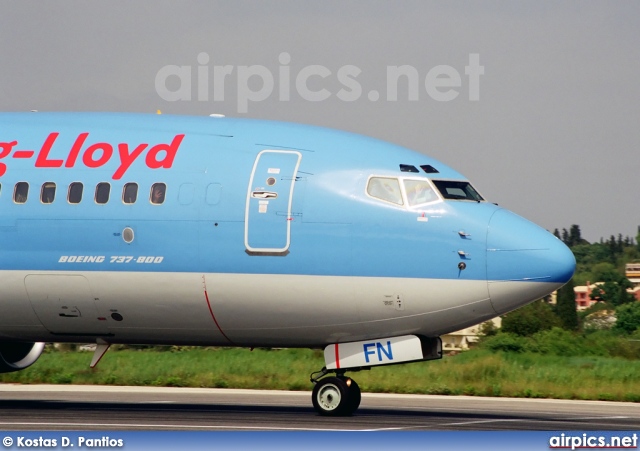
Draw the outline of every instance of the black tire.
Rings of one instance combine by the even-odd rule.
[[[312,402],[315,409],[320,415],[327,416],[339,416],[348,415],[352,412],[348,412],[352,404],[349,394],[349,389],[343,378],[333,377],[326,377],[316,383],[312,393]]]
[[[348,388],[348,398],[349,402],[344,414],[347,415],[352,415],[358,408],[361,402],[361,391],[356,381],[350,378],[345,377],[344,381]]]

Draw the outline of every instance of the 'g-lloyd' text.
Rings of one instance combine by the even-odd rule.
[[[65,159],[53,159],[48,156],[59,135],[56,131],[49,134],[37,154],[34,167],[41,168],[59,168],[63,166],[67,168],[75,167],[78,162],[89,168],[100,168],[115,158],[119,161],[119,165],[111,177],[118,181],[138,158],[142,158],[142,154],[146,152],[144,162],[149,169],[171,168],[175,157],[184,138],[184,134],[175,135],[171,143],[161,143],[151,146],[147,143],[141,143],[136,146],[128,143],[120,143],[115,146],[106,142],[86,143],[90,133],[83,133],[79,134],[70,149]],[[8,142],[0,142],[0,160],[10,155],[13,159],[32,159],[36,153],[34,150],[18,149],[18,140]],[[0,176],[5,174],[8,166],[4,163],[0,163]]]

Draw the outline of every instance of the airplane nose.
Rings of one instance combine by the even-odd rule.
[[[487,276],[491,301],[497,313],[502,314],[550,294],[570,280],[575,270],[576,261],[574,255],[564,243],[552,234],[529,221],[509,211],[502,209],[495,212],[489,223],[487,238]]]

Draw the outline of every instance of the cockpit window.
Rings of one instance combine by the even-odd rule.
[[[463,181],[452,181],[434,180],[432,181],[445,199],[455,200],[483,201],[484,200],[480,194],[473,188],[469,182]]]
[[[404,182],[405,190],[409,207],[427,203],[438,200],[437,195],[426,180],[418,180],[406,179]]]
[[[419,171],[415,166],[411,165],[403,164],[401,164],[399,165],[401,172],[407,172],[418,173]]]
[[[399,182],[397,178],[377,177],[371,177],[367,186],[367,193],[372,197],[376,198],[398,205],[403,205],[402,195]]]
[[[431,165],[421,165],[420,168],[426,173],[432,174],[435,173],[439,173],[439,172],[436,168]]]

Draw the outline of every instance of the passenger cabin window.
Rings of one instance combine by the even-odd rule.
[[[14,203],[22,204],[26,202],[28,197],[29,185],[27,182],[19,182],[15,185],[14,194]]]
[[[83,193],[83,184],[79,182],[74,182],[69,185],[68,193],[68,197],[67,199],[70,204],[77,204],[81,202]]]
[[[150,203],[158,205],[163,203],[165,199],[166,188],[166,184],[162,183],[156,183],[152,185],[150,196]]]
[[[46,182],[42,185],[41,194],[41,202],[45,204],[50,204],[54,201],[55,197],[56,189],[56,184],[53,182]]]
[[[404,181],[405,191],[407,195],[408,206],[414,206],[431,202],[438,200],[438,197],[427,180],[413,180],[409,179]]]
[[[452,181],[434,180],[433,182],[444,198],[451,200],[457,200],[482,201],[484,200],[477,191],[473,188],[469,182],[463,181]]]
[[[371,177],[367,186],[367,193],[372,197],[398,205],[403,205],[403,202],[399,182],[396,178],[378,177]]]
[[[108,202],[110,193],[110,184],[106,182],[101,182],[96,186],[95,197],[95,202],[98,204],[105,204]]]
[[[123,192],[123,203],[127,204],[131,204],[135,203],[137,199],[138,187],[138,183],[128,183],[124,185]]]

